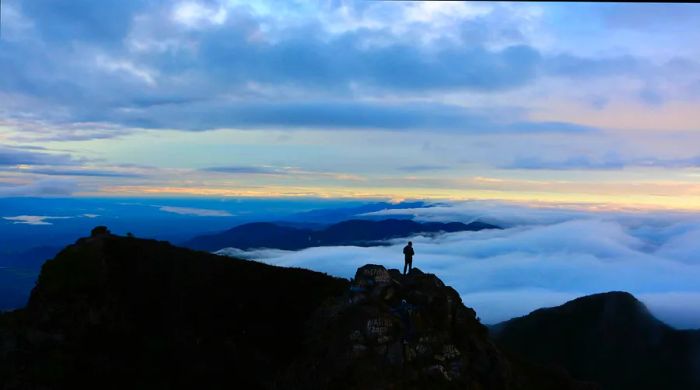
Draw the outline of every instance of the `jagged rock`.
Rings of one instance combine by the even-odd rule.
[[[97,226],[91,230],[91,237],[99,237],[109,235],[111,234],[110,230],[105,226]]]
[[[406,276],[394,269],[388,270],[379,265],[366,265],[358,269],[347,293],[321,308],[309,322],[305,347],[300,356],[288,369],[281,387],[313,389],[320,388],[347,389],[428,388],[505,389],[530,388],[528,379],[516,372],[504,356],[489,339],[487,328],[479,322],[474,311],[464,306],[458,293],[432,274],[426,274],[415,268]],[[576,388],[575,382],[562,379],[567,387],[550,387],[555,388]]]

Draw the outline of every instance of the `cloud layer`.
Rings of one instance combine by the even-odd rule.
[[[575,297],[605,291],[622,290],[631,292],[647,303],[653,313],[672,325],[683,328],[700,328],[700,306],[682,305],[680,300],[689,299],[695,303],[700,295],[700,259],[697,255],[700,251],[700,220],[695,216],[614,213],[507,206],[499,209],[496,205],[477,213],[465,212],[477,209],[478,205],[466,203],[412,210],[420,220],[469,221],[475,218],[493,222],[506,220],[510,215],[512,223],[504,230],[453,233],[432,237],[412,236],[416,253],[414,265],[425,271],[434,273],[459,291],[466,305],[474,307],[485,323],[493,323],[524,314],[539,307],[557,305]],[[294,252],[267,250],[245,252],[230,250],[231,255],[254,258],[273,264],[306,267],[350,278],[357,267],[367,263],[376,263],[395,268],[402,267],[401,248],[405,243],[403,239],[393,241],[390,246],[369,248],[349,247],[323,247]]]
[[[210,217],[229,217],[234,215],[225,210],[208,209],[198,208],[185,207],[167,206],[159,206],[159,210],[170,213],[193,216]]]
[[[75,181],[67,179],[39,179],[28,184],[12,185],[0,185],[0,196],[6,197],[21,196],[67,196],[71,195],[75,192],[77,185]]]
[[[504,132],[578,131],[591,127],[562,120],[533,120],[527,113],[532,109],[518,99],[519,108],[499,103],[500,109],[512,109],[508,116],[488,114],[483,105],[473,104],[468,94],[496,95],[530,88],[547,79],[569,82],[631,78],[636,84],[629,93],[642,103],[659,107],[670,98],[689,97],[670,87],[667,74],[692,80],[700,74],[700,66],[689,57],[664,56],[660,61],[648,57],[632,44],[623,51],[603,54],[577,53],[577,42],[565,41],[567,51],[552,45],[565,23],[556,19],[568,11],[558,6],[524,5],[517,8],[497,3],[428,5],[422,4],[348,2],[308,5],[294,2],[280,10],[278,4],[211,0],[170,2],[160,1],[74,1],[69,8],[50,1],[25,2],[10,0],[4,3],[4,39],[0,41],[0,101],[7,102],[0,116],[5,120],[34,121],[45,124],[44,131],[31,128],[34,133],[62,131],[68,138],[118,136],[137,128],[168,128],[202,130],[223,127],[262,128],[428,129],[467,132]],[[584,14],[592,22],[607,21],[610,29],[640,27],[619,8],[589,7]],[[667,13],[681,15],[698,10],[668,8]],[[602,108],[611,99],[586,96]],[[463,95],[467,100],[453,99],[451,93]]]
[[[5,220],[10,221],[14,224],[39,225],[52,225],[51,220],[57,220],[75,218],[94,218],[100,216],[95,214],[81,214],[83,215],[71,216],[52,216],[30,215],[6,216],[0,217]]]

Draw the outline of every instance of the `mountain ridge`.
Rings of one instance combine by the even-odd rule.
[[[422,223],[403,219],[388,219],[376,221],[372,220],[355,219],[337,223],[317,229],[299,228],[268,222],[259,222],[244,224],[216,234],[197,236],[183,243],[182,246],[199,250],[213,251],[229,247],[245,250],[263,248],[290,250],[298,250],[316,246],[355,245],[359,246],[376,245],[381,241],[396,238],[407,237],[414,234],[425,233],[472,231],[487,229],[502,229],[497,226],[478,221],[467,224],[456,222],[445,223],[435,222]]]

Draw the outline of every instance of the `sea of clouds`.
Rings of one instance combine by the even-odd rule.
[[[677,328],[700,328],[700,215],[688,213],[627,211],[594,211],[577,208],[537,207],[490,202],[462,202],[423,208],[379,211],[369,214],[390,217],[395,214],[411,214],[416,221],[481,221],[498,224],[506,229],[411,237],[416,253],[413,264],[426,272],[435,273],[447,284],[459,291],[465,304],[475,309],[484,323],[491,324],[528,313],[537,308],[558,305],[576,297],[606,291],[628,291],[644,302],[656,317]],[[352,277],[358,267],[370,263],[396,268],[403,267],[402,248],[408,239],[398,239],[378,247],[318,247],[297,251],[264,249],[244,251],[233,248],[224,249],[220,253],[254,259],[276,265],[307,268],[347,278]]]

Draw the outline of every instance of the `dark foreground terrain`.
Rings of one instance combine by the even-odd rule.
[[[220,388],[234,384],[247,388],[271,387],[279,374],[297,353],[307,318],[326,298],[339,295],[348,288],[348,281],[306,270],[277,268],[250,261],[231,259],[175,247],[165,242],[104,235],[83,239],[61,251],[55,259],[46,262],[26,308],[0,316],[0,388],[64,388],[93,385],[103,388]]]
[[[44,264],[37,284],[25,309],[0,315],[0,389],[126,388],[131,389],[209,388],[274,389],[301,388],[377,388],[562,389],[585,389],[597,387],[572,380],[566,373],[505,356],[490,339],[487,328],[479,322],[474,311],[464,306],[455,290],[444,285],[436,276],[415,270],[407,277],[379,266],[362,266],[353,282],[306,270],[282,268],[175,247],[165,242],[116,236],[99,232],[93,237],[81,239]]]

